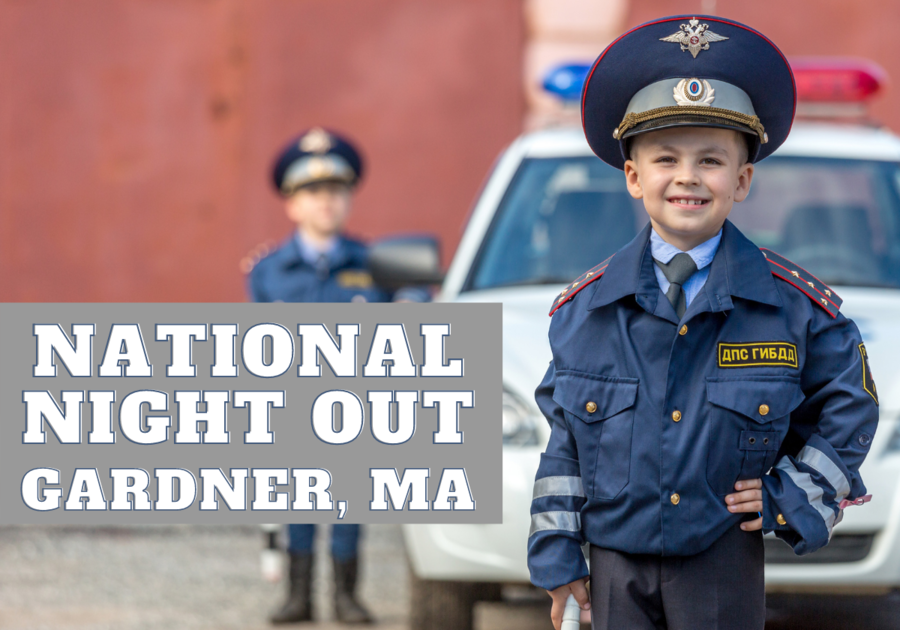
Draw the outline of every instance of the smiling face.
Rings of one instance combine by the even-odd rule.
[[[631,146],[631,159],[626,161],[624,171],[629,192],[635,199],[642,199],[654,229],[667,242],[687,252],[712,237],[721,229],[735,202],[743,201],[749,192],[754,168],[747,160],[746,144],[740,132],[727,129],[683,126],[653,131],[635,136]]]
[[[319,182],[302,187],[285,200],[285,208],[289,219],[297,225],[314,242],[324,242],[340,233],[348,217],[351,206],[352,189],[346,184],[335,182]]]

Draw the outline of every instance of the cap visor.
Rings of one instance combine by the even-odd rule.
[[[625,147],[624,140],[647,132],[676,127],[704,127],[728,129],[739,131],[751,137],[748,146],[748,158],[751,163],[756,161],[760,147],[759,136],[756,131],[740,123],[712,116],[705,116],[693,114],[686,114],[665,117],[640,123],[629,129],[623,134],[620,140],[623,157],[629,159]]]
[[[758,139],[758,134],[752,129],[740,123],[713,116],[705,116],[692,114],[666,116],[640,123],[629,129],[621,136],[624,139],[650,131],[682,126],[707,127],[731,129],[751,135]]]

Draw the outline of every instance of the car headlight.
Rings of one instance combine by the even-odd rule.
[[[504,388],[502,402],[502,428],[504,445],[530,446],[539,444],[538,423],[542,418],[526,403],[518,396]]]

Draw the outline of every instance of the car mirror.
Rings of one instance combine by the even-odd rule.
[[[379,240],[370,244],[368,252],[368,265],[375,284],[385,289],[394,290],[407,286],[440,284],[445,276],[440,269],[440,255],[438,241],[431,235],[416,235],[414,236],[392,237]]]

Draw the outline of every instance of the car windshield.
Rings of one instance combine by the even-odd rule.
[[[900,287],[900,169],[894,162],[786,157],[772,157],[757,165],[750,194],[744,202],[735,205],[729,219],[758,246],[772,249],[832,286]],[[608,257],[634,237],[649,220],[641,202],[628,196],[623,174],[592,156],[565,158],[536,158],[523,161],[494,218],[467,283],[467,290],[527,284],[567,283]]]

